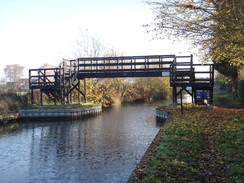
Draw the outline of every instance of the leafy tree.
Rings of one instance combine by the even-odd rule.
[[[198,46],[206,53],[205,58],[214,58],[216,63],[226,62],[227,60],[229,66],[242,67],[244,66],[244,61],[243,57],[244,53],[244,11],[244,1],[240,0],[208,0],[204,1],[198,0],[167,0],[160,2],[149,2],[154,11],[157,15],[153,24],[148,26],[154,26],[151,30],[156,32],[156,36],[162,38],[165,34],[172,39],[178,39],[185,38],[193,43],[194,46]]]
[[[89,101],[96,103],[100,103],[104,106],[110,106],[113,104],[121,103],[127,92],[128,88],[126,84],[125,83],[125,79],[123,78],[99,78],[94,79],[87,79],[87,97]],[[106,52],[104,56],[107,57],[115,57],[122,54],[113,49],[111,49]]]
[[[170,94],[171,93],[171,89],[169,85],[169,78],[161,77],[150,78],[144,77],[146,78],[139,78],[135,79],[133,83],[130,83],[130,86],[125,97],[125,98],[127,101],[146,100],[151,100],[167,98]]]
[[[20,78],[23,74],[24,68],[26,67],[21,66],[18,64],[9,64],[11,65],[6,65],[5,69],[4,67],[4,72],[7,79],[12,82],[14,83],[13,88],[14,90],[16,86],[16,84],[19,80]]]
[[[244,67],[244,1],[240,0],[225,0],[223,1],[219,1],[219,3],[216,3],[216,11],[215,20],[216,24],[213,28],[214,32],[213,34],[214,38],[212,45],[212,53],[217,63],[226,62],[227,59],[230,66],[239,67]]]
[[[229,62],[225,60],[219,63],[216,63],[215,61],[215,69],[219,71],[218,72],[227,77],[229,82],[228,81],[228,85],[230,89],[234,94],[237,98],[238,84],[238,79],[237,81],[238,75],[238,67],[236,66],[230,66]]]

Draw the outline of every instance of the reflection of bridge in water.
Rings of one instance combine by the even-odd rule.
[[[40,99],[42,104],[42,94],[44,93],[50,97],[55,103],[59,101],[62,103],[68,103],[72,102],[72,94],[74,90],[78,90],[78,103],[81,99],[80,95],[83,95],[86,99],[86,91],[80,91],[81,85],[80,80],[84,80],[84,86],[86,78],[104,78],[127,77],[170,77],[170,85],[173,89],[173,103],[176,104],[178,96],[182,96],[183,91],[189,94],[192,99],[192,103],[198,103],[203,101],[203,99],[208,99],[212,104],[214,79],[214,69],[213,64],[194,64],[192,55],[188,56],[162,55],[151,55],[147,56],[134,56],[112,57],[79,58],[75,60],[64,60],[59,67],[55,68],[29,69],[29,78],[30,88],[32,92],[32,104],[33,102],[33,90],[37,89],[40,90]]]

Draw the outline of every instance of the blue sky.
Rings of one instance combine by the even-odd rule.
[[[173,44],[167,40],[152,40],[152,34],[148,34],[142,25],[152,22],[154,17],[148,5],[139,0],[47,0],[0,0],[0,79],[4,76],[3,69],[8,64],[19,64],[26,67],[24,76],[28,78],[28,69],[41,67],[45,62],[54,65],[58,65],[62,58],[72,59],[72,47],[78,34],[80,29],[88,29],[89,33],[96,35],[107,49],[112,48],[125,55],[139,55],[162,54],[178,54],[181,52],[189,54],[184,43],[177,43]]]

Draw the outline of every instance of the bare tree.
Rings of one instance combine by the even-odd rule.
[[[101,56],[105,49],[105,47],[101,42],[98,37],[89,33],[88,29],[82,30],[81,28],[80,30],[75,43],[73,46],[74,47],[74,51],[75,57],[96,57]]]
[[[16,85],[20,78],[23,74],[24,68],[26,67],[21,66],[18,64],[9,64],[11,65],[6,65],[5,69],[4,67],[4,72],[7,80],[8,80],[12,82],[13,82],[13,89],[17,88],[16,87]]]

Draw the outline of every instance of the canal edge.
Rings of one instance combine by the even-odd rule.
[[[66,120],[71,119],[69,120],[82,119],[87,118],[95,116],[100,115],[102,111],[102,106],[92,106],[94,107],[89,107],[77,109],[46,109],[26,110],[20,110],[16,113],[12,113],[2,114],[0,116],[0,125],[4,125],[12,122],[19,121],[41,120],[51,121],[52,120]]]
[[[156,112],[156,118],[164,122],[163,126],[160,129],[151,143],[145,153],[136,167],[132,173],[127,181],[127,183],[134,183],[140,181],[140,180],[144,175],[144,173],[147,169],[149,165],[155,156],[156,153],[161,141],[162,141],[163,137],[163,135],[165,132],[170,123],[171,115],[168,113],[164,111],[157,109]]]

